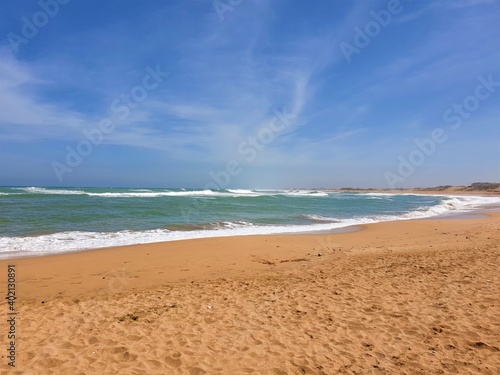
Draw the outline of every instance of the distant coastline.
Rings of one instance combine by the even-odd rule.
[[[458,186],[446,185],[433,187],[415,188],[388,189],[370,188],[357,188],[347,187],[336,189],[321,189],[330,192],[344,192],[351,193],[355,192],[364,193],[376,193],[399,194],[415,194],[438,195],[463,195],[496,196],[500,196],[500,183],[474,183],[468,186]]]

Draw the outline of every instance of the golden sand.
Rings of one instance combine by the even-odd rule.
[[[234,237],[183,241],[98,250],[62,255],[0,261],[1,295],[6,294],[7,264],[14,264],[16,269],[17,349],[15,370],[7,367],[7,302],[2,298],[0,331],[2,351],[0,374],[7,374],[270,374],[500,374],[500,278],[500,213],[490,213],[488,218],[402,221],[364,226],[363,230],[343,234]]]

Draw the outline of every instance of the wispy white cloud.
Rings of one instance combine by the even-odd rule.
[[[70,129],[80,127],[83,123],[83,119],[80,115],[41,98],[37,93],[37,87],[49,85],[54,83],[36,76],[28,64],[19,62],[7,48],[0,48],[0,127],[5,129],[14,127],[31,129],[27,131],[17,132],[19,140],[33,139],[35,137],[44,137],[60,136]]]
[[[272,15],[272,5],[267,2],[262,2],[240,14],[240,22],[246,18],[246,29],[238,31],[236,24],[207,21],[208,32],[194,40],[184,40],[180,49],[179,62],[190,77],[173,77],[198,89],[178,92],[172,89],[154,93],[124,120],[118,121],[115,131],[106,137],[103,144],[139,147],[162,151],[187,159],[203,150],[220,159],[233,155],[239,142],[268,124],[272,111],[287,108],[298,120],[289,125],[282,135],[291,134],[304,124],[304,113],[310,101],[314,99],[319,83],[312,83],[320,72],[341,58],[337,46],[339,41],[348,35],[352,26],[367,12],[367,7],[355,6],[345,21],[337,26],[334,33],[325,36],[303,35],[283,45],[280,52],[271,54],[263,52],[268,41],[268,30]],[[36,76],[37,69],[24,64],[3,52],[4,77],[0,77],[2,86],[0,94],[3,126],[19,125],[24,127],[37,126],[33,132],[19,132],[19,139],[42,137],[67,140],[72,143],[81,136],[80,130],[94,127],[101,118],[113,117],[109,107],[103,106],[101,113],[76,112],[64,107],[61,102],[49,100],[39,94],[39,86],[48,87],[57,83],[48,78],[43,80]],[[117,82],[108,66],[105,80],[95,89],[102,97],[102,101],[111,101],[123,82]],[[72,64],[58,67],[65,77],[75,77],[70,84],[80,87],[88,85],[85,80],[78,81],[80,66]],[[92,33],[104,33],[106,46],[123,43],[107,30],[86,31],[85,40]],[[155,44],[145,43],[140,46],[142,53],[148,54],[147,48],[156,49]],[[54,73],[52,63],[45,61],[47,71]],[[111,56],[108,52],[98,58]],[[261,15],[255,22],[255,13]],[[235,40],[235,31],[240,38]]]
[[[413,21],[431,12],[436,11],[449,11],[455,9],[465,8],[477,6],[482,5],[486,5],[495,4],[498,0],[465,0],[443,1],[438,1],[434,0],[426,3],[419,9],[413,12],[409,13],[404,13],[400,15],[397,19],[397,23],[403,23]]]
[[[443,4],[437,1],[431,1],[433,2],[429,2],[421,8],[413,12],[409,13],[404,13],[400,15],[400,16],[396,18],[396,22],[400,23],[404,23],[416,20],[417,19],[434,10],[443,6]]]
[[[480,5],[491,4],[495,4],[495,3],[499,4],[497,0],[459,0],[451,2],[450,7],[453,8],[462,8]]]

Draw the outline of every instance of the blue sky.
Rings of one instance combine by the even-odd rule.
[[[500,180],[500,2],[496,0],[415,1],[313,1],[213,0],[171,1],[21,0],[0,3],[0,185],[167,187],[275,188],[298,187],[412,187]]]

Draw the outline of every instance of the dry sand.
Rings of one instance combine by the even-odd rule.
[[[368,225],[361,231],[331,235],[300,235],[218,238],[136,246],[0,262],[1,296],[6,294],[7,263],[15,264],[17,281],[17,355],[15,372],[7,367],[7,305],[2,296],[0,334],[2,347],[1,374],[262,374],[500,374],[499,268],[500,242],[500,213],[489,213],[490,217],[462,220],[422,220]]]

